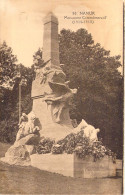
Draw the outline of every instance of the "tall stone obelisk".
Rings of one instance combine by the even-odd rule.
[[[36,77],[32,84],[32,94],[31,94],[33,101],[33,106],[32,110],[35,114],[38,119],[39,119],[41,126],[41,130],[40,132],[41,136],[47,137],[54,138],[57,140],[63,138],[72,131],[73,127],[71,123],[71,122],[69,114],[69,108],[70,100],[75,90],[69,88],[68,84],[65,81],[66,77],[60,66],[59,57],[59,53],[58,30],[58,21],[56,17],[53,13],[49,13],[44,19],[44,24],[43,47],[43,56],[42,56],[45,63],[44,66],[36,71]]]
[[[58,66],[60,65],[59,60],[59,50],[58,33],[58,20],[55,15],[51,12],[44,18],[43,23],[44,21],[44,27],[43,44],[43,56],[42,56],[44,61],[46,62],[47,61],[50,59],[49,64],[52,66]]]

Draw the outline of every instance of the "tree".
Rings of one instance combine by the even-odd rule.
[[[78,92],[74,99],[74,106],[71,111],[71,117],[75,118],[79,121],[83,118],[89,123],[101,129],[101,133],[100,136],[102,136],[106,144],[114,150],[121,156],[122,152],[122,137],[123,105],[123,80],[122,76],[118,70],[121,65],[119,60],[120,56],[111,57],[110,52],[101,47],[99,43],[96,44],[95,45],[91,35],[84,29],[80,29],[75,32],[68,30],[63,29],[60,34],[59,38],[60,42],[60,63],[65,65],[63,69],[67,76],[67,80],[70,80],[70,88],[77,88]]]
[[[1,87],[0,95],[1,99],[0,100],[0,106],[1,110],[0,119],[0,132],[1,136],[0,137],[0,141],[9,142],[14,142],[15,140],[16,134],[18,130],[19,114],[19,84],[22,78],[26,79],[27,80],[27,84],[26,86],[22,86],[22,112],[26,112],[28,114],[30,111],[32,107],[31,94],[30,96],[31,90],[31,86],[34,73],[33,69],[25,67],[21,64],[17,64],[17,59],[15,55],[13,55],[12,49],[4,42],[0,47],[0,67],[1,71],[0,78],[0,89]]]
[[[3,42],[2,46],[1,44],[0,47],[0,73],[1,71],[0,78],[0,87],[3,87],[7,89],[11,89],[13,86],[14,80],[17,73],[17,67],[16,65],[17,59],[15,55],[13,55],[12,50],[11,48],[7,46],[6,42]]]

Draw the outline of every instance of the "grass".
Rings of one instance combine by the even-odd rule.
[[[93,179],[87,179],[66,177],[58,174],[51,173],[46,171],[42,171],[36,168],[30,167],[32,166],[27,167],[15,166],[5,164],[1,162],[0,163],[0,194],[89,194],[87,195],[94,194],[104,194],[108,195],[111,194],[115,195],[122,194],[121,192],[122,186],[122,179],[120,178],[113,178]],[[0,153],[0,157],[4,156],[4,155],[6,151],[10,146],[9,144],[4,144],[0,143],[0,147],[1,149]]]

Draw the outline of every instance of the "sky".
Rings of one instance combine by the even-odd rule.
[[[59,23],[59,33],[62,28],[69,29],[75,31],[80,28],[84,28],[88,30],[89,33],[91,33],[95,43],[100,43],[102,47],[106,49],[111,51],[111,56],[117,55],[121,55],[121,63],[123,58],[123,4],[122,0],[60,0],[4,0],[0,0],[0,42],[2,43],[4,39],[10,47],[11,46],[15,55],[17,54],[18,62],[26,66],[31,66],[33,63],[33,54],[37,51],[39,47],[42,48],[43,42],[43,19],[47,13],[51,11],[57,16]],[[104,17],[107,19],[102,19],[94,20],[94,23],[72,23],[77,20],[66,19],[65,16],[70,17],[76,16],[79,17],[86,16],[79,14],[87,11],[95,13],[94,17]],[[76,11],[76,15],[72,14]],[[80,21],[80,19],[76,21]]]

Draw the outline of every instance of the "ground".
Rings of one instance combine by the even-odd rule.
[[[107,195],[111,194],[115,195],[122,194],[122,178],[113,178],[93,179],[87,179],[66,177],[58,174],[51,173],[46,171],[42,171],[36,168],[31,167],[11,166],[0,162],[0,194],[89,194],[87,195],[96,194],[103,194]],[[0,147],[1,149],[0,153],[0,157],[4,156],[4,155],[6,151],[10,145],[8,144],[4,144],[0,143]]]

